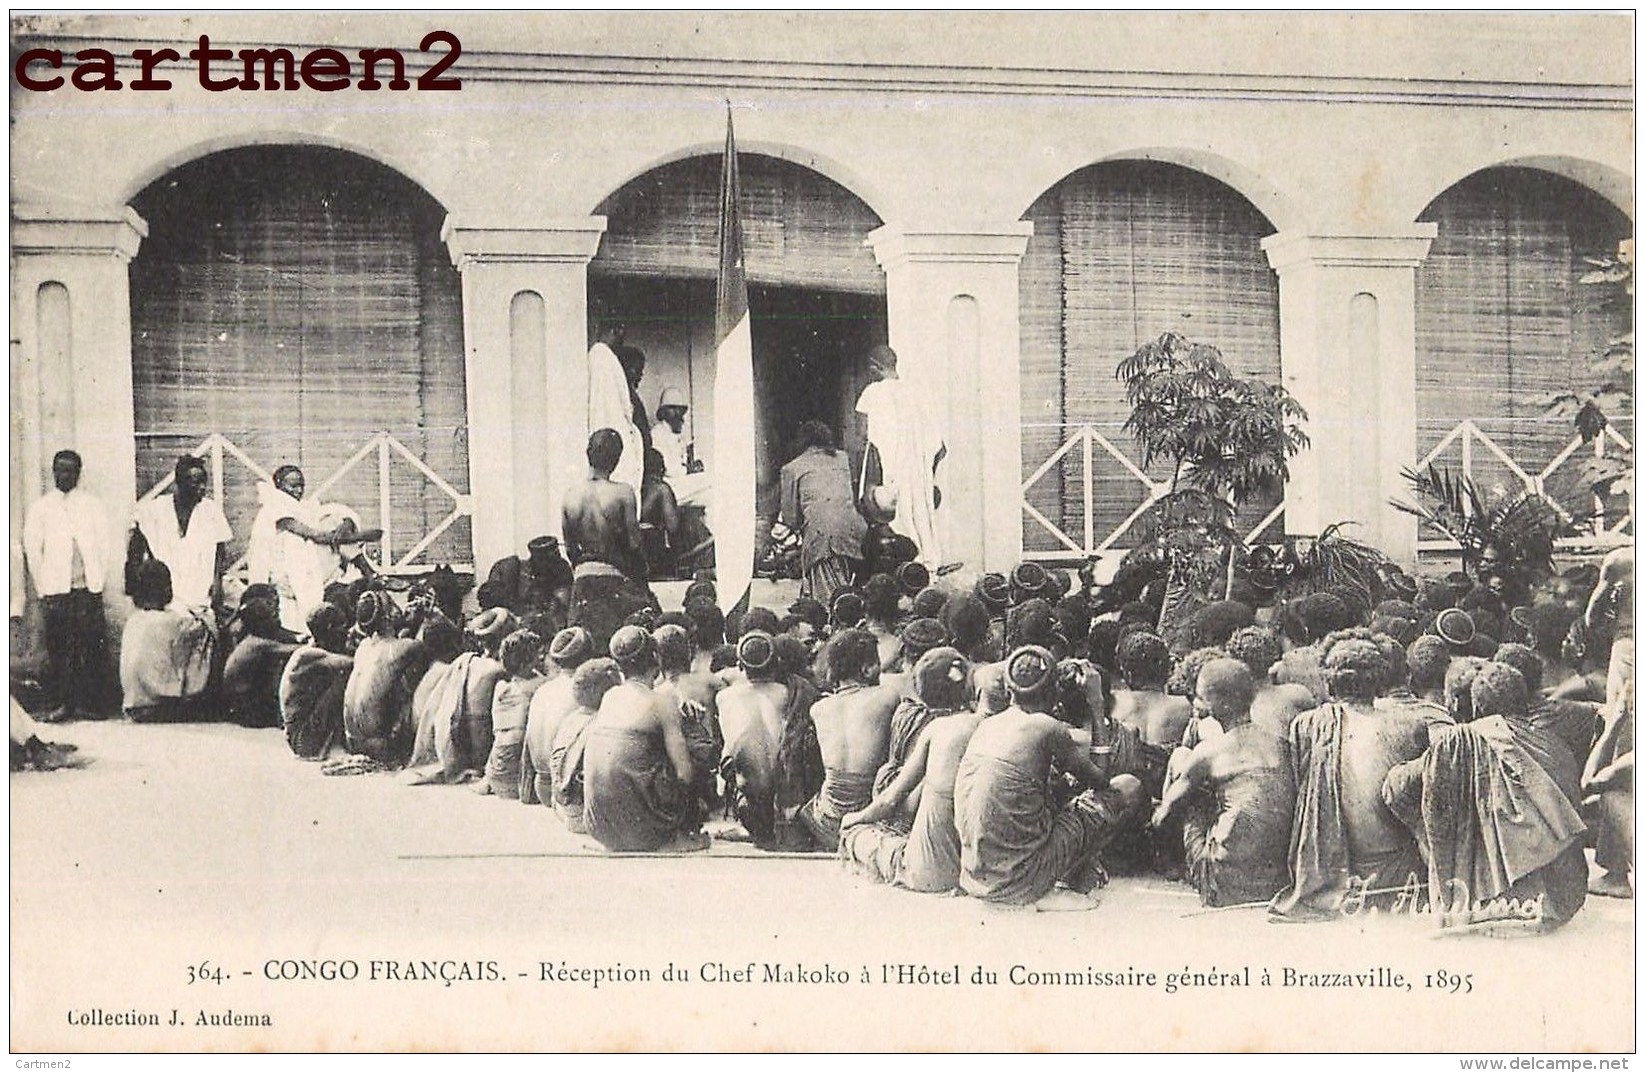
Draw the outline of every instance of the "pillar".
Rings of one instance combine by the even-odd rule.
[[[899,375],[910,383],[910,396],[924,401],[949,450],[938,480],[944,496],[938,515],[944,543],[944,559],[970,574],[1007,569],[1019,559],[1022,545],[1018,290],[1018,265],[1033,229],[1031,223],[1016,221],[999,225],[911,229],[887,225],[866,238],[886,274],[889,343],[899,356]]]
[[[131,351],[129,265],[147,232],[147,224],[129,207],[68,208],[45,205],[17,205],[12,213],[10,379],[12,397],[10,515],[13,536],[11,614],[23,614],[25,600],[20,545],[23,516],[29,504],[50,486],[50,459],[57,449],[73,448],[83,456],[82,487],[98,497],[107,509],[112,562],[104,599],[116,636],[126,613],[120,569],[124,548],[123,534],[136,500],[136,448]]]
[[[1281,232],[1262,241],[1279,279],[1282,366],[1285,385],[1310,414],[1305,426],[1312,445],[1292,461],[1286,496],[1287,530],[1310,535],[1342,520],[1360,523],[1351,534],[1373,544],[1400,562],[1415,562],[1417,533],[1415,520],[1390,508],[1388,501],[1406,494],[1400,471],[1416,462],[1415,273],[1437,231],[1435,224],[1415,224],[1400,231],[1372,235],[1318,235]]]
[[[483,577],[493,562],[510,555],[526,555],[526,543],[535,536],[560,533],[560,501],[568,482],[582,478],[586,435],[587,269],[606,226],[604,217],[583,217],[517,226],[482,226],[447,218],[441,234],[462,277],[473,551],[477,575]]]

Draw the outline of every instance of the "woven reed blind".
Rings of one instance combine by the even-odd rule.
[[[267,469],[288,461],[302,466],[312,490],[380,429],[389,431],[456,488],[466,488],[466,416],[459,281],[437,239],[441,208],[409,182],[376,165],[336,151],[305,149],[236,149],[181,168],[136,199],[137,210],[150,222],[150,236],[132,266],[133,367],[140,490],[168,474],[177,455],[213,432],[222,433]],[[394,553],[402,554],[451,509],[451,503],[401,458],[390,465]],[[369,525],[380,524],[377,460],[373,455],[324,495],[354,507]],[[224,504],[241,552],[257,508],[254,479],[239,463],[227,463]],[[448,530],[423,561],[468,561],[467,522]]]
[[[1582,257],[1614,255],[1619,241],[1632,233],[1627,217],[1597,195],[1567,179],[1531,169],[1499,168],[1478,173],[1438,197],[1420,218],[1438,224],[1438,234],[1416,278],[1416,320],[1419,451],[1425,454],[1462,420],[1471,418],[1526,471],[1536,473],[1573,438],[1569,424],[1542,421],[1539,397],[1551,392],[1595,387],[1604,380],[1592,372],[1589,357],[1631,326],[1626,306],[1605,304],[1606,290],[1575,282],[1590,267]],[[1474,474],[1486,483],[1517,487],[1517,479],[1487,452],[1474,451]],[[1563,501],[1572,477],[1565,475],[1548,489]],[[1441,460],[1455,467],[1460,459],[1454,446]]]
[[[879,295],[885,290],[883,273],[862,240],[882,222],[863,202],[845,188],[804,167],[759,154],[741,154],[740,165],[746,267],[750,282]],[[719,157],[696,157],[658,167],[626,185],[598,208],[610,221],[590,270],[594,276],[655,276],[714,279],[718,263]]]
[[[1274,229],[1255,207],[1226,185],[1183,167],[1143,162],[1122,162],[1094,166],[1067,178],[1029,211],[1038,231],[1042,217],[1058,221],[1060,264],[1055,280],[1046,265],[1025,263],[1022,281],[1025,415],[1055,411],[1070,435],[1076,425],[1091,424],[1131,458],[1138,457],[1131,440],[1119,431],[1129,412],[1114,367],[1143,343],[1171,330],[1220,348],[1234,373],[1278,382],[1280,372],[1277,280],[1259,244]],[[1119,524],[1139,502],[1144,489],[1101,451],[1095,458],[1094,514],[1097,537]],[[1083,463],[1076,450],[1062,462],[1062,521],[1075,537],[1083,523]],[[1045,370],[1053,334],[1047,306],[1060,289],[1060,395]],[[1248,504],[1241,517],[1251,526],[1279,501],[1277,495],[1267,502]],[[1024,433],[1025,466],[1031,470],[1048,453]]]

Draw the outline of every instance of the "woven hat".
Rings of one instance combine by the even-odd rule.
[[[948,643],[949,639],[945,628],[939,620],[932,618],[920,618],[910,621],[901,632],[901,642],[905,651],[918,655]]]
[[[865,616],[865,604],[861,594],[853,590],[843,590],[836,595],[833,601],[830,614],[835,624],[840,627],[854,627],[860,624]]]
[[[553,638],[549,650],[549,656],[552,661],[562,667],[576,667],[594,655],[594,644],[592,636],[587,629],[577,626],[561,629]]]
[[[1014,650],[1006,661],[1005,677],[1006,685],[1013,699],[1041,694],[1055,682],[1058,662],[1047,648],[1035,645],[1027,645]]]
[[[481,613],[469,624],[468,631],[473,637],[482,640],[497,639],[508,635],[518,628],[518,619],[505,607],[493,607]]]
[[[1435,633],[1454,648],[1467,649],[1475,639],[1476,631],[1474,621],[1468,613],[1456,608],[1447,608],[1437,615],[1434,626]]]
[[[1039,595],[1050,579],[1044,567],[1035,562],[1024,562],[1018,564],[1012,571],[1009,581],[1009,587],[1013,597],[1020,599]]]
[[[772,636],[764,631],[752,630],[739,639],[736,650],[738,664],[746,671],[758,673],[769,669],[775,661],[776,651]]]
[[[617,630],[612,636],[609,646],[609,654],[620,663],[632,663],[656,654],[656,645],[649,631],[637,625],[625,625]]]
[[[577,668],[572,677],[573,698],[579,706],[592,709],[597,709],[606,692],[623,681],[618,663],[609,658],[601,657],[586,661]]]
[[[984,575],[976,582],[975,593],[990,611],[996,613],[1004,610],[1011,602],[1010,584],[1006,576],[995,571]]]
[[[930,708],[944,710],[956,709],[964,704],[966,698],[969,663],[956,649],[941,645],[926,652],[917,660],[912,673],[912,690],[916,698]]]
[[[895,573],[895,579],[903,594],[911,597],[919,593],[930,584],[930,575],[928,569],[920,562],[906,562],[899,566]]]

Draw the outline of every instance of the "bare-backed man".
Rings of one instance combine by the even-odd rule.
[[[612,428],[600,428],[590,434],[586,452],[589,465],[589,479],[567,491],[562,508],[562,532],[566,553],[575,570],[568,624],[588,629],[597,651],[604,651],[619,626],[638,608],[659,606],[645,581],[646,569],[641,547],[635,488],[610,477],[624,454],[623,438]]]
[[[846,629],[832,637],[824,657],[834,689],[810,708],[825,773],[823,784],[814,799],[800,809],[799,819],[821,849],[836,850],[842,818],[865,807],[871,802],[874,776],[888,755],[892,716],[899,700],[899,691],[880,683],[880,650],[873,635],[862,629]]]

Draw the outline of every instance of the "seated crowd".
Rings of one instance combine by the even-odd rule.
[[[679,610],[642,606],[590,632],[560,587],[540,601],[514,599],[523,586],[481,586],[478,613],[465,622],[452,595],[428,584],[398,594],[376,577],[330,588],[298,639],[283,626],[276,593],[248,589],[221,683],[228,710],[247,725],[283,727],[292,751],[337,773],[399,768],[408,783],[467,783],[477,792],[548,810],[569,830],[618,853],[697,851],[719,837],[774,851],[835,853],[861,875],[903,888],[1047,909],[1086,908],[1111,873],[1155,873],[1192,884],[1206,906],[1265,905],[1277,920],[1308,920],[1377,905],[1424,906],[1455,924],[1484,920],[1495,906],[1519,905],[1545,929],[1567,922],[1590,892],[1584,846],[1597,847],[1597,892],[1627,896],[1632,858],[1632,681],[1604,660],[1604,582],[1570,573],[1542,586],[1518,607],[1459,573],[1436,579],[1389,574],[1374,605],[1346,591],[1320,591],[1263,607],[1229,598],[1180,615],[1162,633],[1158,602],[1113,603],[1094,582],[1028,563],[960,589],[933,581],[916,565],[838,591],[829,607],[803,596],[781,614],[761,606],[722,616],[712,581],[693,582]],[[154,718],[157,696],[195,698],[209,674],[191,620],[171,612],[163,563],[150,564],[129,630],[163,637],[185,682],[154,682],[155,669],[128,668],[127,709]]]

